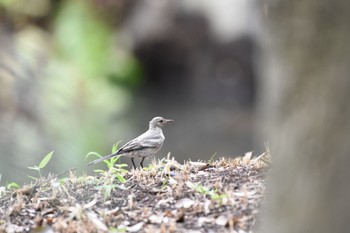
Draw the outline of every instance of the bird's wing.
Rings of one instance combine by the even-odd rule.
[[[95,160],[90,162],[88,165],[88,166],[98,163],[102,161],[118,155],[124,154],[133,151],[135,151],[143,149],[148,146],[143,145],[142,140],[139,139],[139,137],[130,141],[124,145],[118,150],[114,153]]]
[[[95,160],[89,163],[89,167],[90,165],[98,163],[104,160],[118,155],[122,155],[133,151],[141,150],[147,148],[155,148],[161,146],[163,139],[161,136],[152,134],[148,131],[136,138],[130,141],[124,145],[114,153]]]
[[[118,154],[126,153],[131,151],[140,150],[144,148],[139,140],[135,139],[133,140],[132,140],[127,143],[118,150]]]
[[[120,154],[127,153],[131,151],[135,151],[140,150],[147,148],[152,148],[157,147],[157,143],[151,138],[148,138],[148,139],[142,135],[130,141],[120,148],[117,153]]]

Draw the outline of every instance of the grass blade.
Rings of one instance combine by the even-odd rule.
[[[86,155],[85,160],[91,155],[93,155],[99,158],[103,157],[102,156],[96,152],[90,152]]]
[[[35,170],[39,171],[41,169],[37,166],[32,166],[34,167],[27,167],[28,169]]]
[[[40,169],[44,168],[50,160],[52,156],[54,151],[53,151],[49,153],[43,158],[44,159],[40,162],[39,167]]]

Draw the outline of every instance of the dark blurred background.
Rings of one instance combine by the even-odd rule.
[[[250,1],[242,0],[203,1],[197,0],[166,1],[160,0],[137,1],[133,0],[92,0],[88,1],[52,0],[0,0],[0,169],[2,185],[12,181],[20,183],[29,181],[28,175],[36,175],[26,167],[37,164],[50,151],[55,151],[54,156],[42,173],[46,175],[48,171],[57,173],[76,166],[79,174],[92,168],[86,169],[85,155],[92,150],[104,155],[110,152],[112,144],[120,140],[127,141],[147,130],[149,120],[158,115],[173,119],[175,123],[165,128],[166,141],[158,157],[164,157],[169,151],[178,161],[199,159],[208,160],[212,155],[232,157],[258,148],[253,148],[254,112],[256,81],[255,63],[257,50],[253,31],[259,30],[255,24]],[[129,163],[128,158],[122,161]]]

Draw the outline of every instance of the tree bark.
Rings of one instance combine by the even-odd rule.
[[[260,114],[264,119],[264,134],[269,140],[273,163],[271,175],[267,190],[266,210],[263,217],[262,232],[271,233],[349,232],[350,200],[350,64],[350,32],[349,28],[350,16],[350,2],[341,0],[305,1],[265,1],[262,6],[266,32],[263,36],[263,54],[260,64],[262,72],[260,95]]]

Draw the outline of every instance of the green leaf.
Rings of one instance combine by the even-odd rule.
[[[97,170],[92,170],[96,173],[102,173],[106,172],[106,171],[99,169],[95,169]]]
[[[107,160],[103,161],[107,164],[107,166],[110,170],[120,159],[121,155],[119,155],[115,157],[110,158],[112,159]]]
[[[214,153],[211,157],[208,162],[211,163],[212,163],[214,159],[217,154],[218,153]]]
[[[37,180],[38,178],[31,176],[28,175],[28,177],[34,180]]]
[[[123,141],[121,140],[119,141],[114,144],[113,143],[112,149],[112,153],[115,153],[117,151],[119,144]]]
[[[115,144],[113,144],[112,148],[112,152],[111,150],[112,154],[116,152],[117,150],[117,145]]]
[[[21,187],[17,184],[18,183],[13,182],[9,183],[6,187],[8,189],[17,188]]]
[[[39,171],[41,169],[39,167],[35,165],[36,166],[31,167],[27,167],[28,169],[35,170]]]
[[[120,181],[118,182],[125,183],[126,182],[125,178],[121,175],[120,174],[116,174],[116,178]]]
[[[120,174],[121,173],[122,173],[126,174],[128,171],[129,170],[121,169],[122,168],[118,169]]]
[[[60,185],[63,186],[68,180],[68,178],[64,177],[66,178],[61,178],[59,181]]]
[[[103,157],[102,156],[96,152],[90,152],[86,155],[85,160],[91,155],[94,155],[99,158]]]
[[[111,164],[111,160],[110,160],[107,159],[103,161],[107,166],[109,169],[114,166]]]
[[[120,157],[118,157],[115,157],[111,158],[111,163],[113,163],[114,165],[115,161],[116,163],[119,158]]]
[[[39,167],[40,169],[44,168],[48,163],[50,160],[52,156],[54,151],[53,151],[49,153],[43,158],[44,159],[40,162]]]

